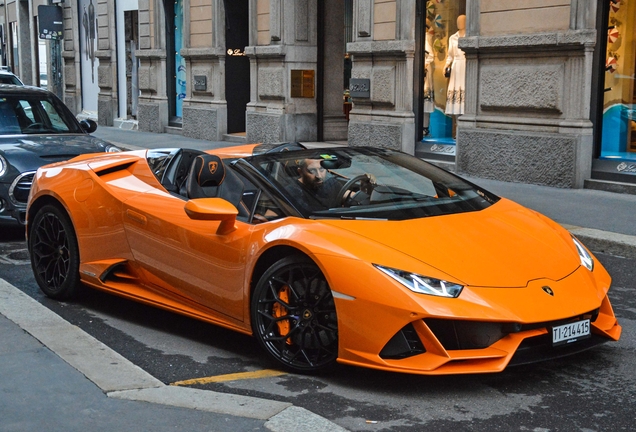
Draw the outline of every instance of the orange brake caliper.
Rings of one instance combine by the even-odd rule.
[[[275,318],[283,317],[288,315],[287,309],[279,303],[274,303],[272,309],[272,313]],[[290,325],[289,320],[281,320],[276,323],[278,327],[281,336],[285,336],[289,333],[290,329]],[[279,299],[283,302],[289,304],[289,287],[286,285],[279,290]],[[286,343],[290,345],[292,344],[291,339],[287,338]]]

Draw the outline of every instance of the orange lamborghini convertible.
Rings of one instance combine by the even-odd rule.
[[[70,298],[85,285],[255,336],[266,352],[284,367],[299,372],[316,371],[337,362],[385,370],[419,374],[481,373],[501,371],[507,366],[571,355],[620,337],[621,332],[607,295],[612,280],[604,268],[576,238],[551,220],[414,157],[393,150],[345,147],[314,150],[293,143],[281,145],[248,145],[207,152],[183,149],[169,149],[86,155],[38,169],[30,194],[27,218],[28,245],[35,279],[46,295],[58,299]]]

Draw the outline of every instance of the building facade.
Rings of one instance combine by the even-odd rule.
[[[79,114],[97,118],[100,125],[134,125],[142,130],[156,132],[174,131],[193,138],[255,142],[310,141],[346,141],[352,146],[368,145],[396,149],[441,162],[453,163],[459,173],[494,179],[572,188],[583,187],[585,180],[592,178],[636,183],[636,99],[634,74],[636,67],[636,0],[627,0],[237,0],[68,0],[59,4],[64,13],[64,37],[62,45],[64,101]],[[3,64],[11,65],[25,81],[38,85],[37,1],[5,1],[2,34]]]

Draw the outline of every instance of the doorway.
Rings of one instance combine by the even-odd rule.
[[[118,115],[120,119],[136,119],[137,113],[138,96],[139,96],[137,75],[138,69],[138,63],[135,55],[135,51],[138,47],[138,0],[123,0],[117,3],[118,8],[116,12],[117,16],[117,69],[118,85]]]
[[[349,86],[349,79],[351,75],[351,62],[346,51],[346,44],[352,41],[353,0],[327,0],[319,2],[318,19],[318,53],[317,76],[317,141],[346,141],[348,137],[348,123],[345,111],[345,91]]]
[[[250,66],[249,59],[245,55],[245,48],[249,43],[249,0],[225,0],[225,7],[226,29],[225,33],[226,41],[225,80],[225,88],[227,107],[227,133],[232,134],[246,133],[246,107],[250,100]]]
[[[175,0],[171,2],[167,0],[163,0],[165,17],[166,69],[166,93],[168,101],[169,120],[168,123],[169,127],[181,128],[182,124],[182,102],[185,97],[186,75],[184,59],[180,55],[180,51],[182,47],[183,25],[183,0]]]
[[[20,76],[21,72],[19,65],[19,54],[17,32],[17,22],[14,21],[9,23],[9,39],[10,59],[9,65],[10,69],[15,75]]]

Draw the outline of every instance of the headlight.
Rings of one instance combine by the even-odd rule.
[[[113,145],[107,145],[105,148],[105,152],[112,153],[116,152],[120,152],[123,151],[119,148]]]
[[[581,265],[582,265],[589,270],[593,272],[594,264],[594,260],[579,240],[572,236],[572,238],[580,258]]]
[[[412,291],[418,293],[450,298],[455,298],[459,296],[464,286],[449,282],[405,271],[373,264],[376,268],[402,284]]]
[[[6,172],[8,167],[8,163],[6,159],[2,156],[0,154],[0,177],[2,177]]]

